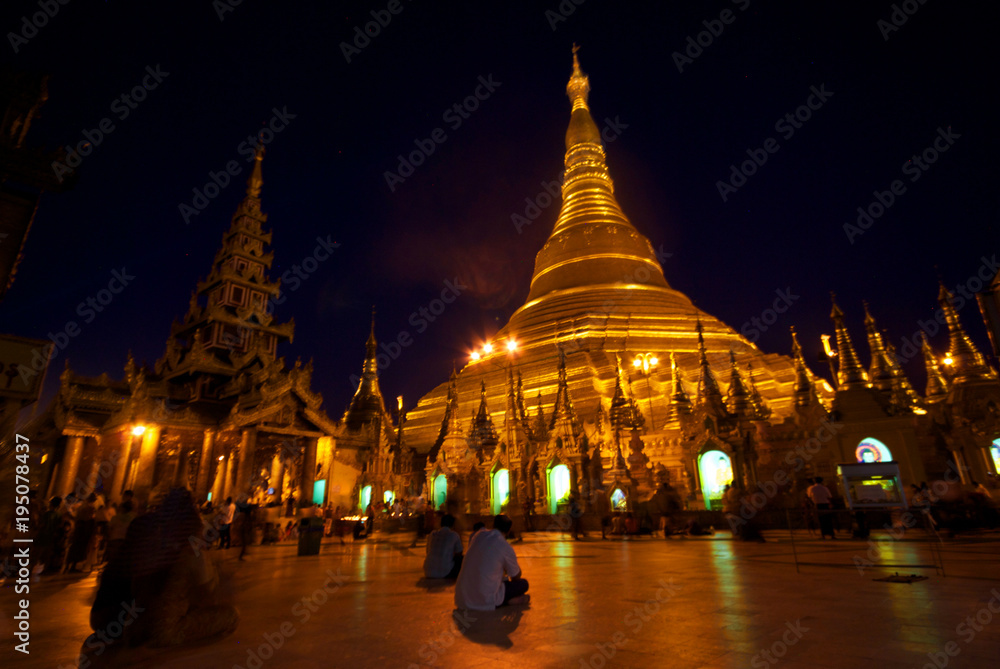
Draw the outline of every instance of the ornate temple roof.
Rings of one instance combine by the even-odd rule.
[[[387,435],[393,435],[394,433],[378,382],[377,343],[375,335],[375,322],[373,309],[370,335],[366,343],[366,355],[363,367],[363,372],[357,388],[340,422],[342,427],[350,433],[356,433],[373,424],[381,424],[382,429],[386,430]]]

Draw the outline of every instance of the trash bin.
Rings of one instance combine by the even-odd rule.
[[[319,555],[321,541],[323,536],[324,522],[322,518],[309,517],[301,519],[299,528],[298,547],[297,556]]]

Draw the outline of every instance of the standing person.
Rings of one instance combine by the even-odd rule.
[[[324,527],[324,537],[332,537],[334,530],[334,514],[332,502],[328,502],[323,509]]]
[[[373,505],[370,501],[366,509],[365,534],[366,537],[371,535],[373,530],[374,518],[374,509]]]
[[[68,572],[73,573],[79,573],[83,570],[79,567],[87,562],[90,548],[96,525],[94,503],[96,496],[92,493],[76,510],[75,524],[67,560]]]
[[[470,545],[457,580],[455,590],[455,604],[458,609],[489,611],[508,604],[521,604],[529,601],[527,580],[523,578],[513,549],[506,538],[512,527],[512,522],[506,515],[497,515],[494,519],[492,530],[481,530]]]
[[[463,549],[461,536],[452,529],[455,523],[455,517],[449,514],[442,517],[441,528],[431,533],[428,538],[426,546],[426,557],[424,563],[424,573],[427,578],[438,578],[457,579],[462,565]]]
[[[335,533],[339,540],[341,545],[345,545],[344,537],[345,531],[345,527],[340,506],[338,504],[333,514],[333,524],[334,522]]]
[[[830,511],[832,507],[831,504],[832,494],[829,489],[823,483],[823,477],[816,477],[813,485],[808,488],[807,493],[808,497],[816,507],[819,518],[819,524],[822,539],[828,536],[832,539],[835,539],[833,527],[833,519]]]
[[[254,534],[254,526],[255,514],[257,507],[250,499],[246,499],[238,507],[240,514],[239,532],[241,548],[238,560],[242,561],[247,552],[248,546],[253,542]]]
[[[108,523],[108,543],[105,555],[107,563],[111,563],[124,544],[127,533],[127,529],[135,517],[133,510],[133,502],[129,500],[121,502],[119,512],[114,515]]]
[[[571,524],[571,535],[574,540],[579,540],[586,536],[582,529],[582,511],[574,496],[570,496],[569,501],[569,512]]]
[[[525,532],[533,532],[534,530],[532,515],[534,506],[533,499],[529,497],[525,497],[522,504],[525,526]]]
[[[54,497],[50,500],[48,511],[42,516],[37,537],[39,561],[45,565],[43,574],[58,573],[62,568],[66,550],[67,527],[60,509],[63,501],[61,497]]]
[[[232,497],[226,497],[225,504],[220,511],[219,545],[220,549],[228,549],[231,545],[231,528],[236,512],[236,506],[233,502]]]

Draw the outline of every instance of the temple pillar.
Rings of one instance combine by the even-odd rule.
[[[136,490],[143,489],[149,490],[153,487],[157,454],[161,432],[161,428],[157,426],[147,426],[141,437],[134,486]]]
[[[130,459],[130,452],[133,436],[127,431],[122,431],[118,433],[120,445],[114,464],[113,476],[110,488],[108,489],[109,499],[116,503],[120,503],[123,486]]]
[[[315,438],[309,438],[305,440],[303,455],[303,463],[300,481],[300,497],[299,502],[300,508],[311,506],[312,502],[313,487],[315,476],[317,449],[318,440]],[[373,489],[373,501],[375,501],[375,495],[378,492]]]
[[[84,437],[83,454],[78,472],[75,488],[79,497],[85,498],[95,491],[99,474],[99,469],[101,465],[100,437]]]
[[[222,491],[219,497],[223,500],[231,496],[233,492],[233,485],[234,467],[233,463],[236,456],[232,452],[226,457],[225,466],[225,470],[222,479]]]
[[[85,445],[85,436],[70,435],[67,439],[64,455],[60,463],[56,488],[56,495],[64,498],[73,491]]]
[[[254,475],[254,465],[256,446],[257,432],[255,428],[248,428],[241,431],[240,454],[240,459],[237,472],[235,487],[235,493],[239,496],[249,496],[251,483]]]
[[[208,493],[210,484],[209,477],[211,468],[215,433],[211,430],[205,430],[203,436],[203,441],[198,466],[194,495],[195,499],[200,502],[206,498]]]
[[[951,450],[952,456],[962,484],[967,486],[970,482],[969,469],[965,457],[964,450],[960,445],[956,448]]]
[[[280,450],[274,457],[272,461],[271,472],[271,486],[274,490],[275,497],[280,501],[282,497],[282,493],[284,473],[284,465],[281,456]]]

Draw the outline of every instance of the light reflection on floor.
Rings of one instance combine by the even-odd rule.
[[[247,666],[248,653],[290,621],[296,631],[264,666],[312,667],[377,665],[435,667],[515,666],[521,668],[597,666],[603,656],[609,666],[657,666],[669,657],[669,667],[750,666],[756,654],[778,642],[787,624],[800,620],[810,631],[782,657],[781,668],[871,666],[880,669],[925,665],[928,653],[955,639],[955,626],[987,603],[991,588],[1000,588],[1000,573],[986,561],[991,546],[969,543],[963,550],[983,552],[971,561],[960,551],[947,556],[956,571],[975,571],[994,580],[944,579],[929,571],[930,580],[907,585],[874,582],[875,571],[808,566],[796,574],[787,535],[763,545],[736,543],[727,538],[672,540],[655,539],[571,542],[549,535],[515,545],[523,571],[533,586],[531,607],[481,616],[473,626],[453,617],[453,585],[419,586],[424,547],[409,548],[409,537],[398,536],[382,543],[325,544],[320,556],[296,558],[294,546],[256,548],[242,564],[231,550],[223,566],[234,573],[232,588],[245,618],[235,635],[199,648],[172,651],[143,662],[144,667]],[[32,591],[34,653],[13,666],[52,667],[69,662],[88,632],[88,604],[94,593],[95,578],[47,580]],[[802,561],[851,563],[854,555],[864,555],[869,546],[862,542],[821,542],[802,538],[797,545]],[[1000,645],[1000,624],[984,628],[961,652],[966,667],[993,660]],[[348,582],[304,620],[292,613],[295,604],[321,586],[329,570],[341,572]],[[926,546],[900,542],[886,545],[884,559],[901,563],[927,561]],[[0,607],[9,610],[13,595],[8,583],[0,592]],[[0,632],[10,638],[10,619],[3,617]],[[668,580],[676,584],[676,592],[663,590]]]

